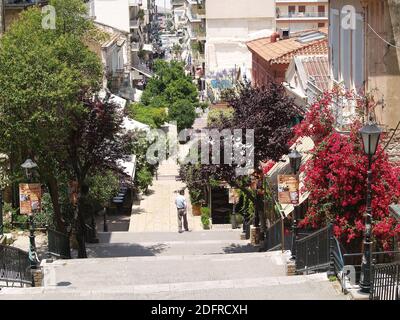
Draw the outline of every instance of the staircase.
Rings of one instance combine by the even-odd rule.
[[[52,263],[44,263],[44,286],[35,288],[7,288],[0,291],[0,299],[216,299],[336,299],[341,297],[332,287],[324,274],[289,277],[285,275],[285,261],[287,257],[279,251],[273,252],[257,252],[257,248],[250,246],[246,240],[240,240],[240,231],[236,230],[226,231],[204,231],[179,233],[175,232],[147,232],[139,233],[115,232],[99,234],[100,244],[88,244],[88,259],[59,260]]]

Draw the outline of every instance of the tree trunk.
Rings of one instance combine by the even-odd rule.
[[[83,183],[83,179],[78,179],[78,195],[76,213],[74,218],[75,222],[76,230],[76,234],[78,245],[78,258],[87,258],[86,246],[85,239],[85,223],[83,213],[80,209],[81,209],[81,190]]]
[[[65,233],[67,232],[65,224],[62,216],[60,203],[59,200],[59,189],[58,184],[56,178],[52,176],[53,177],[49,177],[47,185],[48,185],[49,190],[52,202],[54,213],[54,221],[56,228],[56,230],[60,232]]]

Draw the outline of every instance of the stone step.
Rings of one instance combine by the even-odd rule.
[[[88,256],[93,258],[116,257],[149,256],[199,255],[222,254],[231,253],[240,254],[238,253],[258,252],[258,246],[253,246],[246,240],[198,240],[196,241],[174,241],[152,242],[124,243],[109,243],[87,244],[87,252]]]
[[[0,293],[0,297],[5,300],[14,299],[115,299],[147,299],[151,298],[160,299],[188,299],[188,297],[195,297],[198,299],[216,299],[220,300],[235,299],[328,299],[347,299],[332,289],[324,274],[315,274],[315,275],[288,277],[283,276],[273,277],[251,277],[239,279],[225,280],[197,281],[180,282],[161,284],[127,285],[102,287],[90,289],[82,289],[70,286],[64,287],[65,286],[33,288],[15,289],[7,288]]]
[[[103,232],[98,232],[98,237],[101,243],[129,243],[152,242],[184,241],[223,240],[240,240],[241,229],[228,229],[229,225],[218,227],[218,225],[214,225],[212,230],[184,232],[183,233],[173,232]]]
[[[93,289],[117,286],[153,285],[198,281],[221,281],[235,279],[245,279],[251,277],[257,278],[264,277],[285,276],[284,254],[276,252],[272,253],[257,253],[219,254],[202,255],[198,256],[192,255],[130,257],[118,258],[57,260],[52,263],[42,262],[44,277],[44,286],[69,286],[73,288],[88,289]]]

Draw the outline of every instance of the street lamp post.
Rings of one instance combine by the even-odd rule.
[[[3,216],[3,191],[0,187],[0,236],[2,236],[4,231]]]
[[[34,227],[33,214],[32,212],[29,216],[29,229],[30,233],[29,238],[30,242],[29,251],[29,257],[31,265],[31,269],[36,269],[37,267],[37,258],[35,240]],[[27,159],[21,166],[25,171],[25,172],[28,182],[31,182],[32,176],[32,169],[36,168],[37,164],[30,159]]]
[[[297,204],[295,204],[294,207],[293,217],[292,230],[292,234],[291,259],[294,260],[296,259],[296,250],[297,230],[298,208],[299,208]],[[300,168],[302,158],[302,154],[300,153],[295,149],[293,150],[292,150],[288,156],[289,158],[290,164],[293,174],[297,175],[298,172]]]
[[[360,284],[360,288],[362,292],[369,293],[371,285],[371,261],[372,257],[371,250],[372,243],[371,239],[372,209],[371,205],[372,195],[372,190],[371,186],[372,182],[372,172],[371,168],[372,164],[372,159],[376,151],[382,130],[375,124],[370,123],[361,128],[360,133],[362,138],[364,151],[368,158],[367,187],[365,222],[365,231],[363,243],[363,253],[361,269]]]

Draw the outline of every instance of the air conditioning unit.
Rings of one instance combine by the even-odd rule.
[[[289,29],[287,28],[280,28],[278,31],[280,40],[287,39],[289,38]]]

